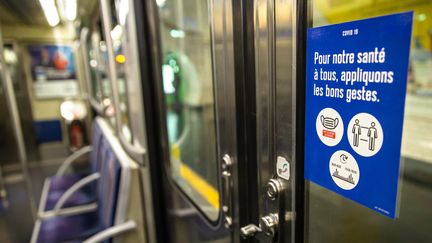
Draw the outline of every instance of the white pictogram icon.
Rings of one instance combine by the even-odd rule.
[[[369,157],[374,155],[379,152],[383,143],[384,137],[383,130],[380,123],[375,117],[370,114],[366,113],[359,113],[352,118],[348,124],[347,133],[348,140],[351,146],[355,152],[362,156]]]
[[[357,163],[354,157],[349,153],[343,150],[339,150],[334,153],[331,157],[329,162],[329,166],[330,174],[334,182],[341,188],[345,190],[350,190],[357,186],[360,178],[360,171]]]
[[[338,144],[341,140],[343,136],[344,130],[344,125],[341,117],[339,113],[335,110],[331,108],[326,108],[321,110],[318,115],[316,119],[316,128],[317,134],[320,139],[325,145],[330,146],[334,146]]]

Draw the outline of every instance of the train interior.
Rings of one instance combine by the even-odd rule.
[[[98,85],[93,94],[98,103],[96,107],[101,107],[104,101],[106,113],[113,112],[113,105],[107,72],[106,44],[103,40],[99,1],[2,1],[0,5],[2,46],[2,83],[0,87],[1,103],[1,160],[0,192],[1,198],[1,242],[60,242],[74,240],[82,241],[113,226],[135,229],[133,234],[125,235],[123,240],[145,242],[146,237],[142,195],[140,180],[141,166],[126,153],[116,135],[113,115],[102,118],[92,109],[88,99],[88,80]],[[124,69],[119,71],[119,82],[124,85],[125,72],[136,73],[126,69],[122,46],[128,47],[124,38],[115,42],[118,64]],[[81,29],[86,26],[93,31],[83,38]],[[121,38],[123,26],[115,24],[117,33],[117,38]],[[132,140],[132,134],[125,125],[125,137]],[[98,241],[110,239],[100,235]],[[125,86],[120,87],[124,99]],[[95,52],[92,48],[100,48],[101,52]]]
[[[292,9],[303,1],[240,1],[243,5],[239,7],[234,1],[166,0],[0,0],[0,242],[8,243],[93,242],[257,242],[240,237],[240,228],[256,218],[275,205],[264,200],[267,180],[274,177],[272,160],[282,150],[298,145],[281,137],[294,136],[290,133],[277,132],[280,127],[294,131],[299,124],[290,123],[291,115],[279,116],[293,105],[275,101],[281,98],[291,99],[292,91],[282,84],[294,75],[292,60],[296,58],[294,36],[295,15]],[[302,207],[300,224],[287,224],[278,232],[279,242],[432,242],[432,208],[432,0],[311,0],[306,2],[309,28],[324,26],[407,11],[414,11],[404,115],[397,219],[392,220],[297,175],[293,177],[305,184],[294,206],[285,201],[276,207]],[[225,171],[231,164],[228,145],[243,153],[233,157],[246,160],[233,171]],[[252,53],[240,53],[233,49],[239,46]],[[281,88],[269,91],[271,80]],[[276,33],[282,27],[281,33],[267,34],[270,25]],[[237,42],[238,32],[244,36]],[[242,186],[249,188],[242,193]],[[244,80],[243,87],[238,79]]]

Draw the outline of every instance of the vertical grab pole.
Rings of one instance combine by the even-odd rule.
[[[115,128],[116,134],[119,138],[121,143],[132,158],[138,161],[142,161],[143,156],[145,152],[144,148],[140,146],[135,146],[130,143],[124,136],[121,130],[122,122],[120,107],[120,94],[118,84],[117,74],[117,70],[115,64],[115,57],[113,41],[111,36],[112,22],[110,17],[111,15],[111,9],[109,4],[109,0],[101,0],[100,2],[101,6],[103,27],[105,36],[105,40],[107,45],[108,57],[108,63],[109,65],[108,74],[111,81],[112,98],[114,102],[115,111],[116,129]]]
[[[3,204],[6,205],[8,204],[6,203],[4,202],[7,202],[7,193],[4,181],[3,176],[1,165],[0,166],[0,199],[3,200]]]
[[[115,63],[115,56],[113,48],[113,41],[110,33],[112,28],[111,13],[111,7],[108,0],[100,0],[101,11],[102,17],[102,25],[104,34],[107,47],[108,57],[108,76],[110,80],[111,84],[111,94],[113,101],[115,109],[115,115],[114,113],[116,124],[115,132],[119,137],[121,134],[121,113],[119,107],[119,94],[117,78],[117,73]]]
[[[26,150],[23,135],[16,99],[11,77],[7,68],[6,62],[4,56],[4,52],[2,34],[0,27],[0,65],[2,66],[2,70],[1,74],[3,80],[6,97],[7,104],[9,108],[12,122],[14,135],[17,143],[19,160],[20,160],[25,184],[29,199],[29,201],[33,219],[36,219],[36,207],[35,203],[33,199],[33,192],[28,171]]]

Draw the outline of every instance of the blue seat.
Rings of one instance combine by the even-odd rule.
[[[86,213],[77,215],[61,216],[49,218],[46,219],[41,223],[37,225],[38,229],[38,238],[36,242],[42,242],[46,243],[53,242],[81,242],[90,236],[101,230],[101,229],[98,223],[98,212],[90,212]]]
[[[56,215],[52,217],[42,218],[38,219],[33,230],[31,243],[37,243],[80,242],[108,228],[115,226],[117,222],[125,221],[125,216],[120,216],[119,212],[124,212],[126,205],[123,200],[129,195],[130,166],[129,166],[130,160],[121,162],[126,157],[117,155],[121,146],[110,131],[104,131],[100,143],[100,158],[101,162],[99,171],[100,175],[99,182],[96,187],[95,199],[97,203],[97,210],[78,214],[64,215]],[[128,230],[135,228],[135,222],[127,222],[126,226],[121,229]],[[114,145],[117,149],[112,149]]]
[[[42,195],[40,201],[38,213],[39,217],[46,217],[53,214],[51,212],[60,199],[72,186],[77,184],[85,178],[99,171],[101,160],[101,142],[102,132],[97,120],[96,118],[92,126],[92,147],[87,147],[70,156],[59,169],[55,176],[46,179],[44,185]],[[64,203],[63,202],[62,208],[68,208],[88,205],[96,201],[95,193],[97,181],[96,179],[90,183],[80,188],[70,195]],[[76,159],[90,152],[89,161],[90,167],[87,172],[76,174],[66,174],[66,171]],[[94,208],[95,204],[88,209]]]

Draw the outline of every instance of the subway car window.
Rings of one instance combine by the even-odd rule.
[[[413,10],[414,14],[410,56],[405,107],[401,164],[403,165],[400,177],[402,181],[399,202],[399,217],[395,220],[389,219],[312,183],[308,183],[308,193],[309,202],[307,206],[309,214],[306,224],[308,242],[431,242],[432,214],[431,208],[432,202],[432,154],[431,150],[432,132],[432,8],[432,1],[399,0],[395,1],[380,0],[376,1],[347,1],[311,0],[313,13],[312,18],[313,27],[322,26]]]
[[[5,44],[4,47],[4,55],[6,64],[14,86],[16,92],[18,92],[22,91],[22,87],[20,87],[18,80],[23,78],[22,77],[22,73],[18,64],[18,56],[12,44]]]
[[[121,124],[119,124],[123,135],[131,144],[133,139],[129,120],[128,95],[127,84],[132,71],[131,69],[133,65],[131,63],[132,59],[130,50],[131,46],[129,42],[128,30],[127,19],[129,9],[128,0],[118,0],[114,1],[111,1],[112,23],[111,37],[113,41],[113,47],[115,58],[115,62],[119,94],[119,111],[121,114]]]
[[[171,168],[170,174],[177,184],[208,218],[214,221],[218,218],[219,208],[219,195],[218,191],[216,147],[217,142],[216,133],[211,51],[209,14],[207,1],[193,0],[178,1],[169,0],[165,1],[157,1],[159,8],[160,30],[162,46],[163,63],[162,68],[164,98],[165,96],[167,133],[170,146]]]
[[[102,104],[102,95],[100,85],[100,74],[98,70],[100,63],[99,55],[98,50],[99,37],[97,33],[93,32],[87,39],[86,46],[87,46],[88,54],[87,52],[88,58],[88,65],[90,73],[90,94],[95,101],[99,104]]]
[[[105,116],[108,118],[113,127],[115,127],[115,120],[114,116],[115,112],[114,103],[112,99],[112,95],[111,84],[108,73],[109,64],[108,63],[108,50],[107,44],[105,40],[105,36],[103,32],[102,22],[98,21],[96,28],[97,39],[96,44],[96,48],[98,48],[99,60],[98,70],[100,77],[100,81],[101,81],[100,85],[102,97],[102,102],[104,109]]]

